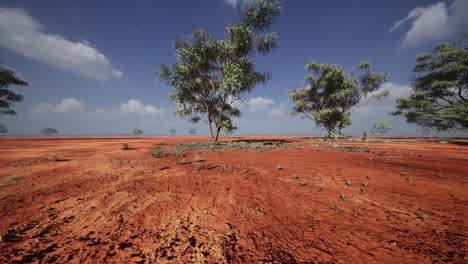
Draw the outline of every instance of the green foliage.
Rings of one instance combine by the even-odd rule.
[[[57,130],[53,128],[46,127],[42,129],[41,132],[41,133],[46,135],[57,134],[58,132]]]
[[[251,92],[256,85],[265,83],[270,78],[270,74],[257,72],[254,68],[253,58],[258,54],[266,55],[276,46],[276,37],[274,33],[266,33],[274,20],[282,11],[278,1],[272,0],[257,0],[255,1],[245,1],[240,10],[240,20],[225,27],[226,39],[216,39],[210,34],[200,29],[194,29],[190,37],[176,40],[174,44],[176,58],[170,67],[162,65],[158,74],[158,78],[164,81],[173,88],[174,92],[169,96],[178,106],[175,114],[180,117],[186,117],[191,122],[196,123],[202,120],[209,125],[211,138],[216,142],[220,131],[224,128],[231,130],[236,127],[231,123],[233,118],[240,117],[239,102],[243,94]]]
[[[196,134],[196,129],[194,128],[189,128],[187,132],[192,135]]]
[[[373,129],[371,129],[372,134],[379,133],[382,135],[383,135],[389,131],[393,128],[392,123],[390,120],[383,120],[375,123],[374,122]]]
[[[174,135],[176,134],[176,129],[175,128],[171,128],[170,131],[171,134]]]
[[[133,130],[133,134],[135,135],[139,135],[143,134],[143,131],[140,129],[136,128]]]
[[[15,93],[9,90],[10,85],[25,86],[29,84],[28,83],[19,78],[14,71],[10,69],[4,68],[0,60],[0,115],[5,114],[12,115],[16,115],[15,111],[10,109],[15,102],[19,102],[23,101],[23,96]]]
[[[367,139],[367,132],[363,132],[363,134],[362,141],[366,141]]]
[[[131,148],[127,143],[123,143],[122,146],[122,150],[131,150]]]
[[[390,114],[404,116],[409,123],[415,123],[419,126],[428,128],[438,132],[450,129],[464,128],[468,128],[468,34],[464,34],[458,38],[458,40],[451,44],[446,42],[436,45],[430,53],[424,53],[416,56],[417,63],[413,70],[413,77],[411,85],[412,90],[411,94],[407,97],[397,99],[396,111]]]
[[[310,83],[308,87],[300,89],[294,89],[287,91],[289,97],[294,102],[294,106],[291,115],[302,115],[314,121],[318,127],[326,128],[329,138],[336,138],[342,134],[342,129],[351,124],[353,120],[349,117],[353,111],[365,104],[371,100],[379,100],[388,96],[390,91],[377,92],[382,84],[389,78],[389,73],[374,73],[370,72],[371,63],[368,61],[364,61],[357,66],[356,72],[360,72],[360,75],[350,74],[346,73],[341,65],[335,64],[319,63],[311,60],[304,68],[310,72],[306,75],[305,80]]]
[[[7,129],[6,125],[0,123],[0,133],[8,133],[8,127]]]

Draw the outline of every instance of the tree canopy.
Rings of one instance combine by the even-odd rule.
[[[14,103],[23,101],[23,96],[19,94],[14,93],[9,89],[11,85],[23,86],[27,86],[29,84],[17,76],[16,72],[10,69],[3,67],[1,60],[0,62],[0,115],[3,114],[12,115],[16,115],[15,111],[11,109]]]
[[[135,135],[139,135],[143,134],[143,131],[141,129],[137,128],[136,127],[133,131],[134,136]]]
[[[342,129],[351,124],[353,120],[349,117],[353,111],[365,104],[371,100],[379,100],[388,96],[390,91],[385,90],[377,93],[381,86],[389,77],[389,73],[374,73],[370,71],[371,63],[368,61],[364,61],[357,65],[355,72],[349,74],[345,72],[342,66],[338,64],[330,64],[311,61],[304,68],[309,71],[305,79],[309,84],[307,88],[287,90],[287,92],[294,105],[291,115],[301,115],[314,121],[317,127],[325,128],[329,137],[336,138],[342,134]]]
[[[434,47],[430,53],[424,53],[417,55],[416,59],[417,63],[413,70],[413,74],[411,86],[412,91],[408,97],[398,98],[396,102],[396,110],[390,114],[395,115],[400,115],[405,117],[407,122],[416,124],[419,126],[429,128],[438,132],[450,129],[464,128],[468,128],[468,34],[464,34],[451,44],[446,42],[440,43]]]
[[[245,1],[240,9],[240,20],[225,27],[226,39],[216,39],[210,34],[200,29],[194,29],[190,37],[175,40],[174,46],[176,57],[171,66],[162,65],[158,74],[158,78],[164,81],[173,88],[174,92],[169,97],[178,105],[175,114],[181,117],[187,117],[190,122],[196,123],[202,120],[209,125],[211,139],[216,142],[221,129],[234,130],[233,118],[242,116],[239,107],[243,94],[251,92],[256,85],[265,83],[270,78],[270,74],[257,72],[254,67],[253,58],[258,54],[266,55],[276,46],[276,35],[268,31],[275,18],[280,14],[282,9],[278,1],[270,0],[258,0],[254,1]]]
[[[41,133],[46,135],[57,134],[58,132],[57,130],[53,128],[46,127],[42,129],[41,132]]]
[[[389,120],[384,120],[374,123],[372,130],[371,128],[371,131],[373,133],[379,133],[382,135],[386,134],[389,131],[393,128],[392,122]]]

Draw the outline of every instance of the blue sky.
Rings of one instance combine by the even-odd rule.
[[[8,126],[9,134],[28,135],[37,134],[45,126],[55,127],[62,134],[102,134],[129,133],[136,127],[151,135],[163,135],[175,127],[179,134],[186,134],[188,127],[196,127],[201,136],[209,131],[204,124],[194,125],[174,117],[171,110],[175,107],[167,97],[171,89],[165,84],[154,79],[159,65],[170,63],[174,57],[172,42],[177,38],[190,34],[193,27],[201,28],[219,37],[223,37],[223,27],[237,18],[237,0],[183,0],[161,1],[139,0],[130,1],[46,0],[40,1],[18,0],[0,0],[0,57],[6,67],[14,69],[21,77],[29,82],[30,87],[13,87],[14,91],[24,95],[25,101],[15,105],[18,116],[0,116],[0,122]],[[374,122],[391,118],[394,128],[390,134],[401,134],[403,130],[415,130],[414,126],[406,124],[404,118],[387,115],[393,109],[395,98],[406,95],[416,54],[428,51],[439,41],[452,41],[468,27],[468,0],[433,1],[423,0],[377,1],[373,0],[351,1],[283,1],[283,14],[277,19],[272,28],[278,34],[278,47],[267,56],[256,58],[257,70],[271,72],[273,76],[267,85],[259,86],[243,99],[248,103],[242,107],[243,118],[235,121],[241,135],[248,131],[254,134],[289,134],[294,130],[299,130],[301,134],[324,134],[309,120],[287,116],[293,105],[285,93],[286,89],[306,87],[304,65],[310,60],[331,63],[340,63],[348,70],[363,60],[371,60],[377,72],[389,72],[392,76],[383,86],[391,91],[391,97],[381,102],[369,104],[353,113],[354,124],[344,131],[351,134],[360,134],[371,129]]]

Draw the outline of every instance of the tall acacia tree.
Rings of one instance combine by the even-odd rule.
[[[158,78],[168,83],[175,91],[169,97],[178,105],[175,114],[180,117],[187,117],[190,122],[196,123],[202,120],[209,125],[211,139],[216,142],[222,129],[232,130],[236,129],[232,122],[233,118],[241,116],[238,102],[242,100],[242,95],[251,92],[256,85],[265,83],[270,78],[270,74],[255,71],[253,59],[257,54],[266,55],[276,46],[276,35],[272,32],[268,32],[273,21],[282,11],[279,1],[269,0],[257,0],[253,1],[245,1],[240,9],[240,20],[225,27],[226,39],[216,39],[210,34],[200,29],[194,29],[190,37],[176,40],[174,44],[176,58],[170,67],[162,65],[158,74]]]
[[[378,92],[381,86],[389,77],[389,73],[374,73],[370,71],[371,63],[368,61],[364,61],[359,64],[354,72],[349,74],[345,72],[341,65],[335,64],[319,63],[311,60],[304,68],[309,71],[305,79],[309,84],[307,88],[287,90],[287,92],[294,104],[291,115],[301,115],[314,121],[318,127],[325,128],[329,138],[336,138],[342,134],[342,129],[352,123],[351,113],[371,100],[379,100],[388,96],[390,91],[386,90]]]
[[[409,96],[397,99],[396,111],[390,114],[404,116],[409,123],[415,123],[420,126],[432,129],[438,132],[450,129],[459,128],[468,128],[468,33],[461,36],[452,44],[444,42],[435,46],[430,53],[423,53],[416,56],[417,63],[413,70],[413,74],[411,86],[412,90]]]

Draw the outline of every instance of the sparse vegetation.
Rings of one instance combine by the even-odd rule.
[[[8,129],[7,129],[6,125],[0,123],[0,133],[8,133]]]
[[[300,181],[299,186],[305,186],[308,184],[305,182],[301,182]]]
[[[180,157],[184,157],[184,155],[180,152],[176,150],[177,151],[175,151],[170,155]]]
[[[171,135],[175,135],[176,133],[176,129],[175,128],[171,128],[170,131]]]
[[[224,128],[231,130],[235,128],[232,122],[233,118],[241,116],[238,102],[243,94],[249,93],[258,84],[264,84],[272,76],[255,71],[253,59],[256,55],[264,55],[270,52],[276,45],[276,36],[272,33],[266,33],[275,19],[282,11],[279,1],[256,0],[258,1],[244,1],[240,8],[240,20],[232,23],[225,27],[225,33],[226,39],[217,39],[212,35],[200,29],[194,29],[190,38],[177,39],[174,44],[177,59],[173,62],[171,67],[162,65],[159,72],[159,79],[167,82],[175,91],[169,97],[179,106],[176,115],[183,117],[188,117],[190,122],[197,123],[202,120],[208,124],[211,138],[213,142],[217,142],[220,131]]]
[[[151,156],[154,158],[162,158],[166,156],[166,153],[160,148],[153,148],[151,152]]]
[[[347,180],[345,183],[348,187],[352,187],[352,185],[353,185],[351,181]]]
[[[372,134],[379,133],[382,135],[386,134],[387,132],[391,130],[393,126],[391,121],[389,120],[384,120],[374,123],[373,127],[371,130]]]
[[[340,199],[344,201],[346,201],[347,197],[345,193],[341,193],[340,195]]]
[[[367,132],[363,132],[363,134],[362,141],[366,141],[367,139]]]
[[[277,165],[276,168],[276,170],[283,170],[283,167],[281,165]]]
[[[50,155],[46,158],[50,161],[57,161],[58,160],[56,155]]]
[[[123,143],[122,146],[122,148],[120,149],[125,150],[131,150],[131,148],[129,144],[125,143]]]
[[[342,129],[350,125],[353,121],[350,117],[351,113],[369,101],[383,99],[389,95],[389,91],[385,90],[381,92],[377,92],[382,84],[388,79],[389,73],[374,73],[370,72],[371,63],[368,61],[363,61],[357,66],[357,70],[363,72],[357,77],[355,73],[347,74],[341,65],[335,64],[319,63],[311,60],[305,67],[310,72],[305,79],[309,84],[307,88],[289,90],[288,94],[294,105],[291,115],[301,115],[314,121],[317,127],[321,127],[326,129],[328,138],[336,139],[342,135]]]
[[[56,129],[47,127],[45,129],[44,127],[41,131],[41,133],[47,135],[56,134],[59,132]]]
[[[141,129],[137,128],[136,127],[133,131],[133,134],[137,136],[138,135],[144,134],[143,133],[143,131]]]
[[[192,135],[195,135],[196,133],[196,129],[194,128],[189,128],[187,132]]]
[[[183,165],[192,163],[188,160],[186,159],[182,159],[177,162],[177,163]]]
[[[195,162],[202,162],[205,160],[203,158],[199,156],[195,156],[193,160]]]

